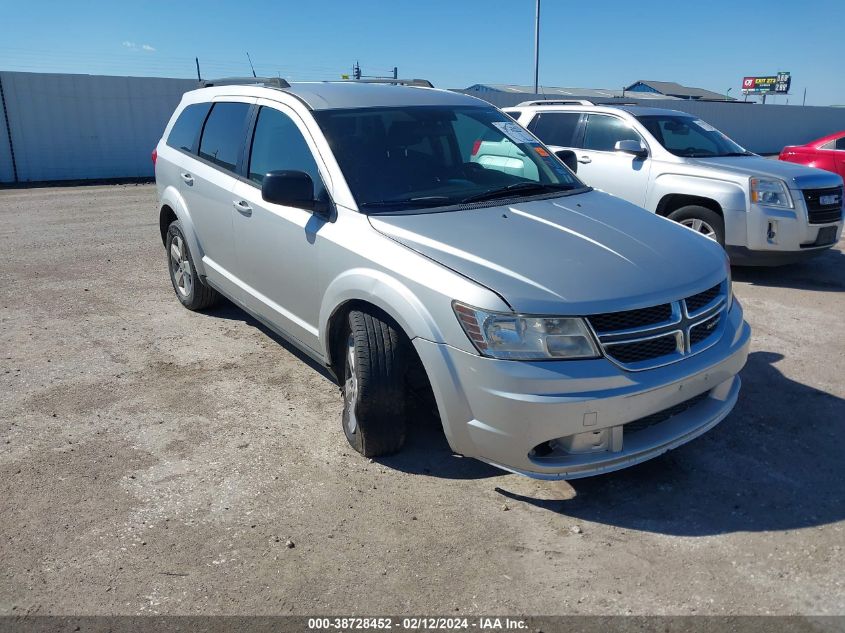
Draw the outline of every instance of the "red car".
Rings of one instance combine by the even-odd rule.
[[[845,131],[841,131],[800,146],[786,146],[779,155],[780,160],[796,163],[829,171],[836,173],[845,178]]]

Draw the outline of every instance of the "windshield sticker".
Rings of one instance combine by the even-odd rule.
[[[699,119],[697,119],[693,122],[700,127],[709,132],[719,132],[716,128],[705,122]]]
[[[571,180],[571,175],[567,167],[563,164],[561,160],[553,156],[538,146],[535,150],[541,156],[543,161],[557,176],[562,177],[567,181]]]
[[[514,122],[501,122],[491,122],[497,128],[507,137],[516,144],[537,144],[537,140],[527,131],[518,124]]]

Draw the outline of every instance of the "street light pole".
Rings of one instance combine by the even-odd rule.
[[[539,40],[540,18],[540,0],[536,0],[535,23],[534,70],[534,92],[536,95],[539,91],[538,83],[539,73]]]

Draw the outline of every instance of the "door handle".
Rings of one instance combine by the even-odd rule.
[[[245,216],[249,217],[252,213],[252,209],[250,205],[244,200],[234,201],[233,204],[236,210]]]
[[[192,176],[190,173],[184,172],[180,174],[184,182],[189,185],[192,185],[194,181]]]
[[[592,159],[588,156],[582,156],[577,159],[577,162],[584,164],[588,164],[592,162]]]

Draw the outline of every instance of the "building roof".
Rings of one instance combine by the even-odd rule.
[[[632,90],[638,85],[643,85],[649,87],[657,93],[667,96],[671,96],[684,99],[725,100],[725,95],[701,88],[689,87],[673,82],[646,80],[638,80],[626,88],[626,90]],[[640,94],[650,94],[648,93],[637,93]]]
[[[618,90],[595,88],[540,86],[540,93],[534,93],[533,86],[506,84],[475,84],[462,91],[466,93],[474,93],[495,92],[532,95],[537,94],[548,96],[577,99],[613,99],[629,97],[639,99],[653,99],[670,100],[674,98],[659,94],[645,92],[634,94],[629,93],[623,94],[623,90]]]

